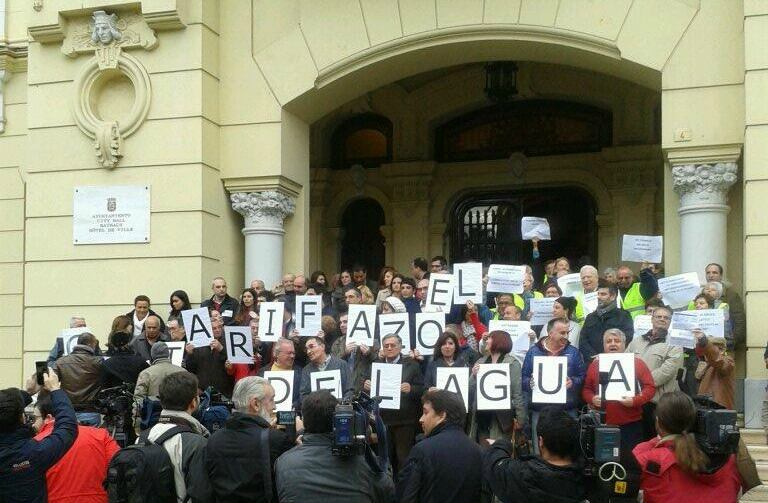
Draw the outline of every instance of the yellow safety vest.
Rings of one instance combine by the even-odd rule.
[[[621,307],[629,313],[633,319],[637,316],[645,313],[645,301],[640,291],[640,282],[635,282],[630,288],[625,296],[621,301]]]

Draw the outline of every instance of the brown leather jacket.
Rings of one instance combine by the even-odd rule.
[[[61,387],[67,394],[77,412],[96,412],[95,400],[100,388],[102,373],[102,357],[96,356],[93,349],[86,345],[76,345],[70,354],[57,360],[55,368],[61,382]]]

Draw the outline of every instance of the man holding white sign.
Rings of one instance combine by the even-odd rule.
[[[383,358],[377,361],[384,364],[400,364],[402,368],[400,389],[399,406],[398,410],[385,409],[381,411],[381,417],[387,427],[389,438],[389,456],[394,476],[403,465],[414,443],[418,422],[421,412],[420,398],[424,389],[424,381],[420,366],[416,361],[409,357],[401,355],[402,341],[398,335],[385,335],[381,341]],[[365,390],[375,397],[375,393],[381,391],[374,388],[369,380],[364,383]]]
[[[637,354],[650,369],[656,389],[653,399],[643,406],[643,416],[644,438],[651,438],[656,434],[655,425],[655,408],[661,395],[668,392],[679,391],[679,386],[676,378],[679,370],[683,364],[683,349],[678,346],[670,346],[666,340],[672,317],[672,311],[669,307],[663,306],[655,309],[652,315],[652,329],[648,333],[636,336],[627,347],[627,351]]]
[[[333,342],[331,352],[336,356],[346,362],[349,367],[350,377],[355,395],[363,390],[364,382],[371,377],[371,365],[379,351],[379,345],[375,341],[373,336],[375,329],[375,316],[367,320],[365,326],[367,330],[362,330],[360,321],[358,321],[357,332],[365,332],[362,340],[355,341],[350,339],[348,326],[350,318],[347,313],[341,313],[339,317],[338,329],[341,335]],[[358,306],[354,305],[350,307],[350,313],[356,312],[352,308]],[[361,320],[359,316],[353,316],[353,319]],[[372,307],[375,311],[375,306],[359,306],[360,307]],[[362,315],[365,311],[359,311]],[[406,330],[408,324],[406,319]]]
[[[339,387],[341,392],[337,399],[348,398],[352,396],[353,390],[349,375],[348,367],[347,363],[333,355],[326,353],[325,341],[321,337],[313,336],[304,340],[308,361],[302,372],[300,391],[302,399],[317,388],[313,389],[311,375],[316,372],[339,371],[340,377]],[[329,389],[328,387],[320,386],[319,389]]]
[[[633,353],[625,353],[626,337],[619,329],[610,329],[605,332],[603,344],[605,351],[589,364],[582,392],[582,399],[593,408],[606,411],[606,423],[619,426],[621,434],[621,460],[625,467],[632,458],[631,453],[633,448],[644,439],[642,417],[643,406],[652,400],[656,390],[653,377],[647,365]]]
[[[522,369],[522,382],[523,390],[530,396],[531,420],[531,429],[533,438],[537,437],[537,425],[540,411],[558,397],[559,406],[572,417],[576,417],[578,402],[578,394],[586,374],[583,358],[579,350],[572,346],[568,340],[569,322],[564,319],[554,319],[547,323],[547,337],[540,339],[527,353]],[[550,363],[543,360],[554,357],[563,357],[554,362],[554,370],[547,371],[542,367]],[[538,446],[534,442],[534,452],[538,452]],[[535,368],[534,359],[541,363]],[[541,397],[547,397],[545,402]]]

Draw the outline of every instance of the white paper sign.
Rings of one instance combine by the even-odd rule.
[[[676,329],[688,331],[700,330],[706,335],[710,337],[724,337],[724,312],[720,309],[709,309],[703,310],[682,311],[673,313],[670,329]]]
[[[493,264],[489,267],[488,274],[487,292],[510,293],[523,293],[523,282],[525,275],[525,266],[504,265],[498,264]]]
[[[662,262],[663,244],[663,236],[624,235],[622,245],[622,261],[658,263]]]
[[[84,333],[91,333],[89,327],[78,327],[76,328],[62,329],[60,336],[58,338],[62,340],[63,350],[63,356],[69,355],[74,348],[80,335]]]
[[[224,328],[226,345],[227,359],[231,364],[239,363],[250,364],[254,363],[253,358],[254,351],[250,327],[233,326],[225,326]]]
[[[598,302],[597,291],[583,294],[579,300],[582,304],[583,308],[583,313],[585,317],[596,310],[598,306]]]
[[[532,298],[530,301],[530,307],[529,311],[532,315],[530,321],[532,326],[546,325],[553,317],[553,305],[556,298]]]
[[[511,381],[510,376],[511,368],[509,364],[480,364],[476,377],[477,381],[477,410],[508,410],[512,408],[511,385]]]
[[[296,298],[296,329],[299,333],[299,336],[305,337],[316,336],[321,329],[322,308],[321,303],[322,297],[315,295],[298,295]]]
[[[373,362],[371,370],[371,398],[377,397],[382,398],[378,408],[385,409],[392,409],[396,410],[400,409],[401,395],[400,387],[402,382],[402,364],[392,364]]]
[[[213,338],[213,332],[209,312],[207,308],[198,308],[196,309],[185,310],[181,312],[183,324],[187,335],[187,339],[196,347],[202,347],[209,346]]]
[[[524,357],[530,346],[530,340],[529,335],[531,323],[527,321],[495,320],[490,320],[488,327],[489,331],[500,330],[509,334],[512,340],[513,346],[513,352],[518,355]]]
[[[483,303],[482,263],[476,262],[466,263],[454,264],[453,268],[454,272],[454,285],[453,304],[464,304],[469,300],[477,304]]]
[[[73,209],[73,244],[78,245],[89,244],[146,243],[150,242],[150,187],[146,185],[138,186],[80,186],[74,188]]]
[[[370,348],[374,345],[375,328],[376,320],[376,305],[353,304],[349,306],[348,317],[347,343],[355,343],[357,346],[364,345]]]
[[[693,349],[695,346],[695,337],[691,331],[680,329],[670,329],[668,333],[666,341],[669,346],[680,346],[684,348]]]
[[[311,372],[310,376],[310,383],[311,391],[326,390],[330,391],[333,396],[337,399],[343,398],[341,387],[341,373],[339,369],[333,370]]]
[[[658,279],[659,290],[662,294],[664,303],[674,309],[678,308],[687,307],[688,303],[692,300],[700,293],[701,289],[697,273],[693,272]]]
[[[169,350],[171,363],[179,367],[182,367],[182,365],[186,343],[185,341],[171,341],[169,342],[165,342]]]
[[[381,314],[378,318],[380,338],[390,335],[397,335],[401,338],[403,345],[401,353],[407,355],[411,350],[411,338],[409,317],[409,313],[392,313],[388,314]]]
[[[567,390],[566,385],[567,377],[567,357],[563,356],[533,356],[533,375],[534,385],[532,389],[532,403],[546,403],[565,404],[567,401]]]
[[[579,273],[572,273],[563,276],[557,279],[558,285],[562,291],[562,296],[568,296],[575,297],[583,292],[583,289]]]
[[[429,278],[428,283],[428,288],[426,305],[430,311],[435,311],[445,312],[451,309],[454,290],[454,278],[452,274],[438,273],[432,273]]]
[[[415,349],[425,356],[432,354],[437,340],[445,329],[445,313],[439,312],[435,313],[416,313],[415,318],[416,345]]]
[[[652,329],[652,315],[637,315],[633,320],[634,328],[634,334],[639,335],[645,334]]]
[[[284,302],[262,302],[259,306],[259,317],[258,334],[261,342],[275,342],[281,337],[283,332],[284,306]]]
[[[293,406],[292,399],[293,394],[294,372],[292,369],[291,371],[264,371],[264,378],[268,380],[274,389],[274,402],[276,411],[291,411]]]
[[[548,222],[545,218],[535,217],[522,217],[521,222],[521,232],[522,240],[530,240],[536,238],[540,240],[551,240],[550,229]]]
[[[436,367],[436,382],[435,386],[439,389],[447,390],[458,394],[463,401],[467,412],[469,409],[469,373],[470,369],[466,367]]]
[[[635,380],[635,357],[634,353],[602,353],[598,355],[598,368],[601,399],[612,401],[619,401],[625,398],[632,397],[636,395]]]

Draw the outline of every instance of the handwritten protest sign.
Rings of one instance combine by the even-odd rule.
[[[692,331],[680,329],[670,329],[668,333],[666,342],[670,346],[680,346],[684,348],[693,349],[695,346],[695,337]]]
[[[546,325],[553,317],[553,305],[556,298],[532,298],[530,301],[530,311],[532,315],[529,323],[533,326]]]
[[[523,293],[523,283],[525,272],[525,266],[504,265],[498,264],[493,264],[489,267],[488,274],[487,292],[510,293]]]
[[[663,244],[663,236],[624,235],[622,243],[622,261],[658,263],[662,262]]]
[[[580,300],[582,303],[583,308],[583,312],[585,317],[596,310],[598,306],[597,292],[591,292],[583,294]]]
[[[530,340],[529,335],[531,323],[527,321],[499,320],[490,320],[488,327],[489,331],[500,330],[509,334],[513,343],[513,352],[518,355],[524,357],[530,346]]]
[[[536,238],[540,240],[551,240],[550,231],[550,227],[547,219],[538,217],[522,217],[521,222],[521,235],[523,240],[530,240]]]
[[[646,333],[652,329],[652,319],[651,315],[639,315],[634,318],[633,322],[634,326],[634,334],[639,335]]]
[[[673,313],[670,329],[677,329],[689,331],[698,330],[702,331],[706,335],[712,337],[724,337],[724,312],[720,309],[709,309],[703,310],[682,311]]]
[[[691,272],[658,279],[659,290],[662,294],[664,303],[674,309],[685,307],[690,303],[701,290],[697,273]]]
[[[558,286],[561,288],[563,296],[568,296],[575,297],[583,292],[583,289],[579,273],[571,273],[563,276],[557,279]]]
[[[482,269],[482,263],[477,262],[465,263],[454,264],[454,287],[453,304],[464,304],[469,300],[477,304],[481,304],[483,300]]]

